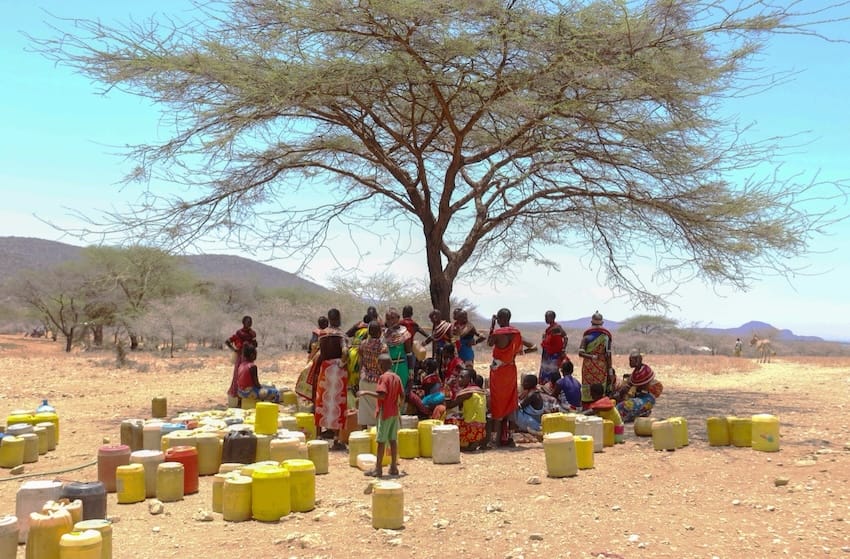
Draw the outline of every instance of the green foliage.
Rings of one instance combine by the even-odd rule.
[[[660,334],[678,329],[678,324],[675,320],[659,315],[635,315],[624,320],[620,325],[618,329],[621,331],[632,331],[647,335]]]

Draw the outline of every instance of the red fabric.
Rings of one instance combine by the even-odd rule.
[[[616,403],[611,399],[607,397],[603,397],[590,404],[589,408],[593,410],[597,410],[604,411],[613,409]]]
[[[562,328],[556,323],[549,325],[543,335],[541,347],[547,354],[556,354],[564,351],[565,341],[566,337]],[[556,329],[560,329],[561,333],[553,334],[552,331]]]
[[[255,362],[245,361],[238,366],[237,375],[237,386],[239,390],[245,390],[254,386],[251,370],[252,366],[255,366]]]
[[[399,399],[403,393],[403,389],[400,377],[394,373],[389,371],[384,373],[379,377],[376,390],[379,395],[376,416],[384,419],[388,419],[399,415]]]
[[[502,327],[494,330],[493,335],[510,335],[510,342],[505,348],[493,347],[493,360],[501,363],[495,367],[491,366],[490,377],[491,405],[491,414],[494,419],[501,419],[507,417],[518,408],[517,370],[514,357],[522,351],[522,339],[520,331],[512,327]]]
[[[347,385],[348,371],[340,359],[329,359],[321,362],[317,382],[315,408],[316,424],[327,429],[339,430],[343,428],[346,420],[347,400]]]
[[[419,328],[417,323],[411,318],[403,318],[398,322],[405,327],[410,334],[412,339],[415,334]]]
[[[250,328],[245,328],[243,327],[235,332],[229,339],[229,340],[237,351],[241,353],[242,348],[246,343],[250,343],[252,345],[257,346],[256,339],[256,334],[254,330]]]

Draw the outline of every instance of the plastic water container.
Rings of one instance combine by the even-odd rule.
[[[130,453],[130,463],[137,463],[143,466],[145,474],[145,494],[146,498],[156,497],[156,488],[157,466],[165,461],[164,454],[161,450],[137,450]]]
[[[0,467],[5,468],[13,468],[23,464],[24,456],[25,444],[23,439],[17,436],[5,435],[0,441]]]
[[[181,462],[184,467],[184,488],[183,492],[184,496],[198,492],[199,485],[198,464],[198,456],[197,449],[192,446],[179,446],[168,449],[165,453],[165,462]]]
[[[676,435],[676,440],[677,448],[681,448],[689,445],[689,440],[687,419],[683,417],[673,417],[668,420],[673,424]]]
[[[297,406],[298,400],[297,394],[291,390],[281,391],[281,403],[287,406]]]
[[[151,399],[151,418],[166,418],[168,414],[167,411],[167,398],[162,396],[158,396]]]
[[[431,428],[432,442],[432,456],[434,464],[455,464],[460,462],[460,455],[459,432],[457,425],[436,425]]]
[[[730,445],[730,438],[729,423],[725,417],[715,417],[717,416],[707,418],[706,423],[708,442],[710,446],[726,446]]]
[[[561,412],[543,414],[541,418],[541,425],[544,436],[549,433],[562,432],[569,432],[569,424],[565,414]]]
[[[637,436],[646,437],[652,436],[652,425],[657,419],[646,417],[637,417],[634,422],[634,431]]]
[[[18,533],[19,531],[17,517],[13,515],[0,516],[0,558],[7,559],[14,559],[17,553],[18,539]]]
[[[252,478],[244,475],[234,475],[224,481],[224,485],[222,491],[222,513],[224,521],[238,522],[250,520],[252,515]],[[286,495],[288,498],[288,492],[281,491],[281,495]]]
[[[210,432],[200,432],[195,434],[195,445],[198,455],[198,475],[203,476],[213,475],[218,472],[221,462],[221,457],[222,451],[220,438],[214,433]]]
[[[299,430],[304,433],[307,440],[311,440],[315,439],[317,434],[316,431],[315,418],[313,413],[301,412],[297,412],[295,416],[297,424]]]
[[[581,415],[576,417],[575,434],[588,436],[592,437],[594,444],[594,452],[603,452],[604,448],[604,427],[603,418],[596,416],[585,416]]]
[[[163,502],[174,502],[182,500],[184,496],[185,484],[185,467],[183,463],[167,461],[157,465],[156,498]]]
[[[751,443],[753,450],[768,452],[778,452],[780,448],[779,418],[770,414],[756,414],[751,417]]]
[[[255,462],[257,442],[256,437],[253,432],[245,429],[228,432],[224,439],[222,453],[222,463],[236,463],[249,464]]]
[[[66,498],[62,498],[57,501],[47,501],[42,508],[42,513],[55,512],[62,509],[68,511],[71,516],[73,524],[83,520],[83,503],[80,499],[70,500]]]
[[[144,424],[143,429],[143,448],[147,450],[161,450],[161,446],[162,428],[163,422],[159,421],[149,421]]]
[[[23,440],[24,444],[24,448],[23,463],[34,463],[38,461],[39,455],[39,449],[38,436],[33,432],[22,434],[19,438]]]
[[[590,469],[594,468],[594,440],[592,436],[588,435],[574,435],[573,439],[575,447],[577,464],[577,469]]]
[[[300,444],[300,440],[293,438],[278,438],[270,440],[270,459],[274,460],[278,462],[282,462],[286,460],[298,458],[298,447]]]
[[[292,512],[309,512],[315,508],[316,487],[315,478],[315,466],[310,460],[300,459],[286,460],[282,465],[289,473],[290,501]]]
[[[360,454],[371,454],[371,440],[368,432],[364,431],[358,431],[350,434],[348,446],[349,454],[349,465],[352,467],[358,467],[358,463],[357,459]]]
[[[255,434],[274,435],[277,433],[278,425],[278,418],[279,408],[276,403],[268,402],[258,402],[256,405],[255,420]]]
[[[78,519],[73,519],[76,521],[103,518],[107,518],[107,492],[104,484],[100,481],[90,481],[86,482],[72,481],[64,484],[62,491],[62,497],[71,500],[79,499],[82,503],[82,518]]]
[[[625,444],[625,439],[624,435],[625,431],[625,425],[622,423],[613,425],[614,433],[614,440],[615,444]]]
[[[284,414],[278,416],[278,429],[284,429],[288,431],[299,431],[298,423],[295,416]]]
[[[270,443],[273,438],[273,435],[261,434],[255,434],[257,443],[254,462],[264,461],[271,459],[270,448]]]
[[[6,428],[5,432],[11,434],[10,428],[14,425],[32,425],[34,422],[34,413],[26,410],[15,410],[6,416]]]
[[[257,468],[252,472],[251,507],[251,515],[256,520],[268,522],[277,522],[282,517],[288,515],[291,511],[291,474],[283,465],[265,465]]]
[[[179,446],[196,446],[196,433],[187,429],[183,428],[183,424],[168,424],[163,424],[164,428],[166,426],[178,425],[182,428],[169,431],[170,432],[164,432],[161,438],[161,444],[160,449],[164,452],[171,448]]]
[[[58,446],[60,439],[60,421],[57,413],[48,411],[44,411],[42,412],[36,412],[32,417],[30,421],[31,424],[36,424],[44,422],[50,422],[54,424],[56,433],[55,434],[56,443]]]
[[[91,530],[97,531],[101,536],[102,545],[101,550],[100,559],[112,559],[112,522],[106,519],[91,519],[78,522],[74,525],[73,529],[78,531]]]
[[[15,424],[7,425],[5,431],[5,436],[13,436],[20,437],[25,434],[29,434],[34,432],[34,425],[30,423],[17,423]]]
[[[42,428],[46,431],[47,447],[48,452],[55,450],[56,444],[56,425],[51,422],[40,422],[35,425],[35,428]]]
[[[726,419],[729,421],[730,431],[730,439],[733,446],[740,447],[752,447],[752,417],[730,417]]]
[[[91,530],[77,531],[72,529],[72,531],[61,536],[60,540],[59,559],[101,559],[102,549],[102,536],[97,530]]]
[[[140,419],[124,419],[120,425],[120,442],[130,447],[131,451],[142,450],[144,447],[144,420]]]
[[[140,502],[145,500],[146,489],[145,480],[145,470],[143,464],[134,463],[129,464],[116,467],[117,502],[120,504],[130,504]]]
[[[372,526],[376,529],[382,529],[397,530],[404,528],[404,503],[403,488],[401,484],[393,481],[378,481],[373,485],[372,494]]]
[[[615,442],[614,435],[614,424],[612,420],[603,419],[603,445],[606,447],[610,447],[614,446]]]
[[[398,431],[398,457],[406,459],[413,459],[419,457],[419,433],[418,428],[403,428]]]
[[[578,466],[574,436],[568,432],[553,432],[543,436],[543,444],[547,471],[547,475],[554,478],[569,477],[577,475],[578,470]]]
[[[315,467],[315,472],[317,475],[321,475],[329,473],[329,446],[328,441],[320,440],[307,441],[306,446],[308,453],[308,459],[312,461]]]
[[[377,440],[377,426],[373,426],[369,428],[368,432],[370,439],[370,453],[377,456],[377,449],[378,445]],[[384,449],[384,453],[382,459],[382,466],[388,466],[391,462],[391,449],[389,444],[385,444]]]
[[[108,444],[100,446],[98,450],[97,475],[98,480],[102,482],[107,492],[116,492],[116,468],[121,465],[126,465],[130,463],[130,458],[131,450],[129,446],[122,444]]]
[[[437,425],[442,425],[442,420],[429,419],[420,421],[418,425],[419,437],[419,449],[421,457],[432,457],[433,452],[432,437],[432,428]]]
[[[665,450],[672,451],[679,447],[677,437],[676,426],[675,428],[674,423],[668,420],[657,421],[652,424],[652,437],[654,449],[657,451]]]
[[[40,512],[47,501],[60,499],[62,495],[62,483],[54,480],[29,480],[23,482],[16,494],[16,516],[18,520],[18,542],[24,544],[27,540],[31,513]],[[70,513],[68,517],[70,522]]]
[[[49,404],[48,399],[43,399],[41,404],[35,409],[36,413],[56,413],[56,408]]]
[[[338,439],[343,443],[347,444],[350,434],[355,431],[359,430],[358,415],[357,407],[351,407],[346,410],[344,423],[338,434]]]
[[[418,416],[414,415],[402,415],[400,419],[400,429],[418,429],[419,420]]]
[[[73,523],[69,512],[65,510],[47,513],[33,512],[29,514],[29,528],[26,541],[26,559],[59,559],[61,536],[72,531]]]
[[[47,431],[44,427],[34,426],[34,433],[37,437],[37,451],[40,456],[47,454],[48,450],[48,438]]]

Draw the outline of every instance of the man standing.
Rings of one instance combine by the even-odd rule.
[[[542,353],[539,374],[539,382],[542,386],[549,381],[553,373],[559,370],[562,364],[569,359],[566,353],[566,347],[568,340],[566,333],[560,325],[555,321],[556,313],[549,309],[545,314],[545,320],[547,327],[543,334],[541,344]]]
[[[319,351],[316,361],[316,370],[314,386],[314,410],[317,434],[322,427],[333,434],[334,441],[331,450],[345,450],[345,446],[339,439],[339,432],[343,427],[346,419],[347,401],[347,385],[348,373],[346,365],[348,351],[345,333],[341,329],[341,315],[338,309],[333,308],[327,312],[329,327],[320,332],[318,343]]]
[[[490,370],[490,406],[494,432],[499,446],[514,446],[511,421],[514,413],[518,407],[517,370],[515,361],[516,355],[537,350],[534,344],[522,338],[520,331],[510,325],[511,311],[503,307],[493,316],[487,340],[488,346],[493,347],[493,359]]]
[[[602,327],[604,323],[602,315],[597,311],[591,316],[591,328],[584,332],[579,348],[578,355],[583,358],[581,376],[582,407],[586,409],[592,401],[590,390],[590,384],[602,384],[605,388],[604,393],[608,393],[611,388],[609,379],[609,375],[612,371],[611,352],[612,335],[608,330]]]

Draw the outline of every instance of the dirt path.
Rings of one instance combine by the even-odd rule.
[[[850,383],[850,358],[803,362],[788,358],[766,365],[725,357],[653,356],[647,359],[666,389],[654,414],[660,418],[681,415],[689,420],[691,445],[675,452],[654,452],[650,439],[640,438],[627,429],[627,442],[595,455],[596,467],[571,478],[547,479],[542,444],[522,444],[516,449],[464,454],[461,464],[437,466],[425,459],[404,460],[405,530],[375,531],[370,524],[370,497],[364,494],[367,483],[361,472],[348,466],[347,453],[331,453],[331,474],[317,477],[317,508],[310,513],[292,514],[280,523],[225,523],[218,514],[211,523],[191,519],[196,510],[211,508],[211,478],[202,478],[200,493],[166,506],[165,515],[151,516],[145,504],[119,505],[110,493],[107,511],[114,516],[114,559],[135,559],[196,556],[219,557],[431,557],[445,555],[464,557],[649,557],[692,558],[850,556],[850,435],[846,421]],[[42,474],[93,461],[105,437],[117,442],[120,420],[132,417],[149,417],[152,396],[167,395],[170,412],[209,409],[220,404],[231,371],[225,352],[186,354],[174,359],[132,355],[134,368],[115,369],[113,355],[106,352],[63,354],[59,343],[0,336],[0,369],[6,388],[0,398],[0,416],[18,408],[34,408],[47,397],[61,416],[62,440],[59,447],[25,470]],[[746,415],[771,412],[781,417],[782,451],[766,454],[745,448],[707,446],[704,420],[711,415]],[[260,362],[261,380],[291,385],[304,357],[299,353]],[[8,479],[8,469],[0,471],[0,514],[13,514],[19,479]],[[95,466],[60,476],[70,480],[96,480]],[[532,372],[537,365],[532,355],[520,361],[520,371]],[[618,355],[614,362],[625,368],[626,358]],[[786,478],[788,485],[776,486],[777,478]]]

